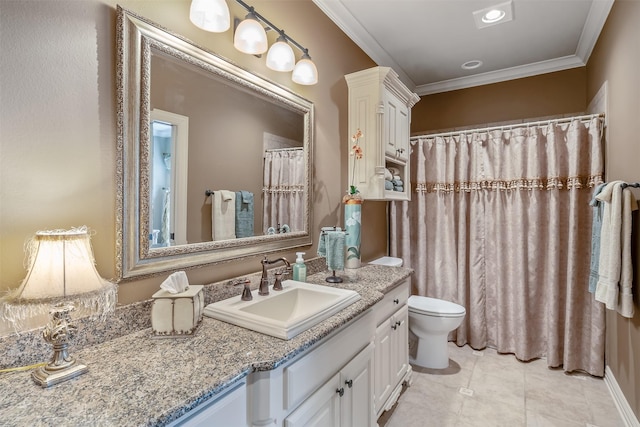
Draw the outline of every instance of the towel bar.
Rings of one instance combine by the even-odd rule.
[[[625,183],[621,184],[621,188],[623,189],[628,187],[639,188],[640,188],[640,182],[635,182],[637,183]]]

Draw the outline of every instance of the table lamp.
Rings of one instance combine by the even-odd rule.
[[[117,285],[102,278],[96,270],[87,226],[65,230],[39,231],[26,244],[28,272],[20,287],[3,298],[3,303],[0,309],[3,318],[16,325],[26,318],[43,314],[48,311],[51,317],[42,333],[45,340],[53,346],[53,354],[48,364],[33,371],[31,376],[35,382],[44,388],[70,379],[87,372],[88,368],[70,356],[68,350],[69,342],[77,328],[72,322],[70,314],[75,308],[73,304],[78,304],[87,309],[92,317],[103,316],[114,310],[117,297]]]

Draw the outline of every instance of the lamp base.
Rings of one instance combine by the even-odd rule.
[[[73,364],[63,369],[52,370],[48,370],[46,366],[38,368],[32,372],[32,379],[39,385],[46,388],[73,378],[85,373],[88,371],[88,367],[76,361]]]

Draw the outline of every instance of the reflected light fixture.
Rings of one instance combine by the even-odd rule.
[[[241,52],[248,54],[260,55],[268,50],[268,44],[266,32],[255,13],[253,7],[251,7],[244,20],[240,23],[236,29],[234,37],[234,47]]]
[[[70,314],[74,309],[74,303],[80,304],[93,316],[105,316],[114,309],[117,296],[117,286],[101,277],[95,268],[88,229],[83,227],[66,230],[40,231],[26,244],[28,270],[27,275],[18,289],[3,297],[0,307],[0,318],[10,321],[15,325],[23,320],[49,312],[51,318],[42,333],[43,337],[53,348],[53,354],[48,364],[31,372],[35,382],[44,388],[70,379],[87,372],[88,368],[71,356],[68,351],[69,343],[78,328],[72,322]]]
[[[318,81],[318,74],[317,69],[315,65],[312,61],[306,50],[305,50],[303,55],[296,65],[293,71],[292,76],[292,80],[296,83],[303,85],[315,85]]]
[[[189,17],[192,23],[202,29],[211,32],[224,32],[230,28],[230,12],[225,0],[192,0]]]
[[[274,44],[270,47],[267,55],[266,64],[272,70],[284,72],[293,71],[295,64],[295,56],[293,50],[287,41],[287,39],[283,31]]]

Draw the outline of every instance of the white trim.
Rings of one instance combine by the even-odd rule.
[[[635,415],[622,391],[619,386],[608,364],[605,368],[605,372],[604,381],[607,386],[622,419],[626,427],[640,427],[640,423]]]
[[[592,0],[591,5],[575,54],[551,60],[539,62],[481,74],[436,82],[418,86],[406,73],[403,69],[380,45],[351,13],[340,0],[312,0],[326,15],[378,65],[391,67],[399,76],[401,80],[407,87],[420,96],[450,91],[522,78],[584,66],[587,62],[605,23],[613,4],[615,0]]]
[[[478,74],[472,76],[446,80],[434,83],[417,86],[414,91],[420,96],[450,91],[489,84],[560,71],[585,66],[585,62],[579,57],[575,55],[571,55],[560,58],[499,70]]]

